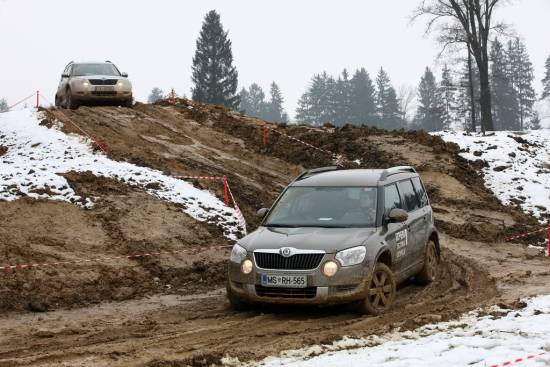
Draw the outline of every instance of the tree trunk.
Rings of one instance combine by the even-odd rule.
[[[492,116],[492,110],[491,95],[489,81],[489,76],[487,70],[483,71],[480,68],[480,97],[481,119],[481,124],[484,131],[493,131],[494,129],[493,121]]]
[[[476,122],[475,101],[475,93],[473,81],[472,68],[472,59],[471,52],[469,46],[468,47],[468,60],[469,82],[470,96],[471,110],[471,114],[472,132],[475,133],[476,131]]]

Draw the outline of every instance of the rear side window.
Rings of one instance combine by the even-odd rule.
[[[427,194],[423,185],[419,177],[413,177],[412,180],[415,190],[420,200],[421,207],[427,206],[429,203]]]
[[[401,194],[406,211],[411,212],[416,210],[420,208],[420,201],[413,187],[413,185],[410,179],[398,182],[399,191]]]
[[[395,184],[392,184],[384,187],[384,216],[387,217],[392,209],[398,208],[402,208],[401,200],[397,188]]]

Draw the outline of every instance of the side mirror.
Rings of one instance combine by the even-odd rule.
[[[128,76],[128,73],[124,72],[120,74],[122,75],[121,76],[125,78],[129,77]]]
[[[264,218],[268,212],[270,210],[267,208],[262,208],[257,211],[257,216],[260,218]]]
[[[396,208],[391,210],[389,216],[389,223],[400,223],[405,222],[408,218],[408,214],[405,210]]]
[[[69,74],[65,73],[64,72],[61,76],[61,78],[69,78]]]

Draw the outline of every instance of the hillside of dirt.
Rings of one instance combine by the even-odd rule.
[[[338,164],[352,168],[377,168],[410,164],[417,168],[427,186],[442,236],[443,254],[439,280],[426,288],[407,283],[400,287],[395,307],[382,317],[357,316],[349,307],[311,308],[263,308],[242,314],[230,311],[223,289],[228,252],[217,247],[231,244],[217,226],[196,221],[182,212],[178,205],[158,199],[136,185],[81,172],[68,172],[65,177],[78,195],[97,200],[91,210],[63,202],[25,198],[0,204],[0,253],[5,263],[60,261],[78,258],[101,258],[145,252],[190,249],[187,253],[104,262],[82,266],[50,267],[6,272],[0,288],[0,309],[11,312],[0,318],[0,366],[22,365],[27,366],[82,365],[207,366],[227,356],[253,361],[286,349],[336,340],[344,335],[359,336],[382,333],[397,327],[409,329],[423,324],[453,318],[476,307],[502,302],[518,308],[517,298],[534,295],[550,288],[550,262],[522,244],[503,244],[503,237],[532,228],[538,222],[515,207],[504,207],[484,185],[480,171],[483,161],[471,163],[460,157],[458,146],[422,132],[385,131],[367,127],[315,128],[302,126],[268,125],[267,145],[263,145],[263,122],[220,107],[179,100],[175,106],[162,102],[155,105],[137,104],[134,108],[82,107],[75,111],[51,109],[42,111],[43,125],[72,134],[96,136],[109,149],[109,158],[157,169],[169,175],[226,176],[251,231],[257,226],[256,209],[270,205],[285,186],[303,169]],[[197,180],[192,183],[223,198],[224,192],[219,182]],[[287,138],[284,134],[302,140],[332,153],[316,150]],[[51,312],[35,314],[27,310]]]

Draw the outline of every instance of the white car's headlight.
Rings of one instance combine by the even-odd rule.
[[[359,264],[363,262],[365,258],[366,254],[366,248],[367,247],[363,246],[356,247],[341,251],[336,254],[335,258],[339,261],[342,266],[350,266]]]
[[[83,86],[88,87],[89,85],[89,81],[87,80],[82,80],[81,82]]]
[[[232,249],[230,257],[230,260],[235,263],[240,264],[246,257],[247,253],[246,249],[241,246],[237,244],[235,244]]]
[[[121,80],[119,80],[118,83],[117,83],[119,87],[120,87],[124,86],[124,82]]]

